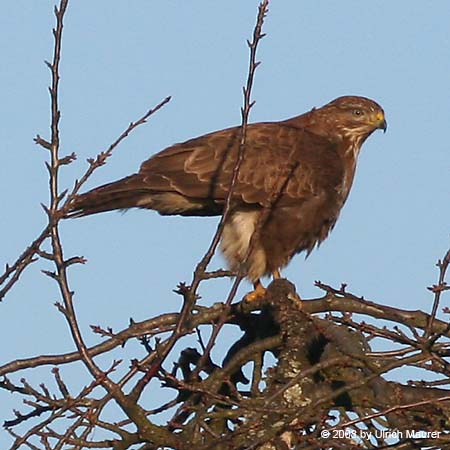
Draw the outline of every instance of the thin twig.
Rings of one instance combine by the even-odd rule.
[[[386,416],[386,415],[396,411],[412,409],[413,408],[417,408],[418,406],[433,405],[433,406],[437,403],[443,402],[450,401],[450,396],[444,396],[442,397],[434,398],[406,404],[402,405],[396,405],[392,407],[384,409],[381,411],[352,420],[331,428],[328,430],[331,431],[337,429],[344,429],[353,425],[360,423],[364,423],[378,417]]]
[[[126,137],[139,126],[146,123],[149,118],[164,106],[171,100],[171,96],[167,96],[156,105],[148,110],[145,114],[135,121],[130,123],[128,126],[107,149],[101,152],[94,158],[88,158],[89,167],[79,180],[76,181],[74,186],[67,198],[62,210],[62,216],[68,208],[72,199],[76,196],[80,189],[98,168],[104,165],[113,152]]]
[[[240,168],[244,158],[248,123],[250,111],[255,102],[251,100],[251,95],[256,68],[259,66],[260,62],[256,61],[256,54],[259,41],[266,35],[261,32],[268,9],[269,0],[263,0],[259,5],[257,18],[252,41],[247,41],[250,51],[248,74],[246,86],[243,88],[244,102],[241,112],[242,119],[240,133],[240,142],[238,156],[234,167],[230,186],[225,205],[224,211],[210,247],[194,273],[194,286],[196,275],[200,281],[201,275],[204,271],[209,263],[216,249],[221,238],[226,221],[231,210],[233,191],[238,178]],[[195,374],[198,374],[207,360],[214,345],[218,335],[226,320],[226,314],[223,314],[218,323],[214,326],[204,352],[196,368]],[[251,241],[243,262],[230,290],[225,303],[226,307],[230,306],[237,292],[239,285],[244,277],[244,273],[246,263],[251,251]]]
[[[54,277],[58,284],[64,306],[59,308],[67,320],[73,340],[84,364],[95,380],[104,387],[138,428],[140,434],[150,440],[157,436],[169,445],[176,445],[177,439],[166,430],[148,421],[144,409],[134,403],[124,393],[109,377],[107,373],[103,372],[93,360],[83,339],[75,312],[73,301],[73,293],[70,288],[67,273],[67,267],[59,234],[58,224],[62,217],[58,210],[59,203],[62,197],[59,193],[58,180],[58,170],[60,166],[59,153],[60,140],[59,135],[59,127],[60,113],[58,107],[59,66],[60,61],[64,13],[67,7],[68,0],[61,0],[60,7],[55,9],[57,24],[54,33],[55,44],[54,49],[53,62],[47,66],[51,69],[52,79],[52,85],[50,89],[52,117],[51,122],[51,139],[50,146],[51,162],[48,166],[50,175],[50,207],[48,211],[52,246],[52,252],[55,269]],[[120,141],[127,135],[127,131],[116,141]],[[134,129],[138,124],[131,124],[128,129]],[[151,110],[141,121],[145,121],[146,116],[152,114]]]
[[[429,322],[423,338],[426,342],[430,336],[432,332],[433,324],[434,320],[435,320],[440,301],[441,295],[442,292],[450,288],[445,282],[446,272],[450,263],[450,248],[444,257],[442,261],[438,261],[437,265],[439,268],[439,277],[438,284],[433,286],[429,288],[435,295]],[[434,342],[440,335],[436,335],[433,340]]]
[[[2,301],[4,297],[19,279],[23,271],[32,263],[36,261],[36,257],[35,256],[43,242],[49,237],[50,227],[48,224],[41,233],[27,248],[18,258],[12,266],[6,265],[5,272],[0,277],[0,286],[6,282],[5,286],[0,291],[0,301]]]
[[[221,219],[208,249],[194,271],[193,280],[190,286],[180,285],[179,291],[183,296],[183,304],[175,330],[160,352],[145,376],[135,385],[130,394],[133,399],[137,400],[152,377],[156,375],[161,365],[181,335],[198,297],[197,291],[206,270],[216,250],[222,234],[225,223],[231,209],[233,192],[244,155],[248,119],[250,110],[253,105],[251,101],[251,92],[255,70],[259,64],[256,60],[256,51],[259,40],[264,36],[261,32],[269,1],[265,0],[259,5],[257,21],[253,35],[253,41],[248,43],[250,50],[249,74],[244,92],[244,105],[241,109],[242,120],[240,134],[240,143],[238,155],[233,171],[228,193]],[[225,304],[229,306],[243,277],[237,275]],[[216,336],[211,336],[207,348],[208,353],[212,347]],[[212,331],[217,334],[221,327]],[[202,367],[199,363],[198,368]]]

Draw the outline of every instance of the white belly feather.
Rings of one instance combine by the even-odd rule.
[[[257,211],[240,211],[231,214],[224,227],[221,243],[221,249],[231,269],[237,271],[247,255],[251,239],[256,227],[258,219],[261,214]],[[253,242],[253,247],[246,264],[248,277],[254,281],[261,277],[266,271],[266,256],[264,251],[261,247],[258,242]]]

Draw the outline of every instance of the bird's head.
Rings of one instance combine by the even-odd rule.
[[[386,132],[387,126],[384,112],[380,105],[374,101],[364,97],[354,96],[343,96],[334,100],[320,108],[314,111],[320,118],[320,122],[327,128],[338,134],[341,138],[350,140],[360,146],[368,136],[379,128]]]

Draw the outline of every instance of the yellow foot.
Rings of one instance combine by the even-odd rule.
[[[245,295],[245,300],[249,302],[259,300],[265,297],[266,291],[266,290],[263,286],[259,280],[256,280],[258,281],[254,283],[254,290],[250,292]]]

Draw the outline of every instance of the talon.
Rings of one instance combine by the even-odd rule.
[[[250,292],[245,295],[245,301],[251,302],[254,301],[259,300],[265,297],[266,293],[266,288],[264,288],[259,279],[254,284],[254,290]]]

